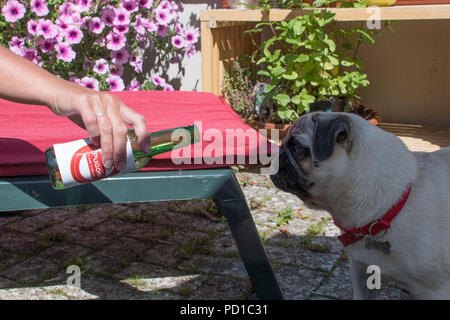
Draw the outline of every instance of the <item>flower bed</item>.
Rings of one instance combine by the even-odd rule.
[[[199,35],[199,29],[185,29],[180,21],[179,14],[183,9],[182,4],[176,1],[160,0],[112,0],[108,1],[76,0],[66,1],[58,0],[4,1],[0,0],[1,11],[0,20],[0,44],[58,76],[96,90],[109,90],[113,91],[151,89],[173,90],[170,80],[154,72],[143,72],[153,66],[145,66],[148,57],[153,56],[158,64],[179,64],[185,55],[190,57],[194,54]]]

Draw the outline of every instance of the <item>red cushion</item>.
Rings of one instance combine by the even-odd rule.
[[[87,133],[76,125],[66,118],[55,115],[43,106],[26,105],[15,103],[0,99],[0,176],[46,175],[47,171],[45,163],[44,150],[56,143],[63,143],[88,137]],[[225,144],[225,129],[241,129],[246,130],[251,128],[242,123],[239,117],[223,99],[209,93],[176,91],[172,92],[152,91],[141,91],[139,92],[118,92],[114,93],[126,104],[146,117],[149,130],[154,131],[189,125],[197,121],[202,121],[202,133],[211,128],[217,129],[222,132]],[[189,169],[195,169],[226,166],[223,164],[206,164],[203,160],[201,164],[192,164],[174,165],[170,159],[170,152],[158,156],[151,160],[141,171]],[[233,150],[225,149],[224,157],[228,154],[248,156],[257,152],[257,148],[252,147],[246,138],[246,143],[235,147]],[[258,145],[267,144],[267,140],[262,136],[258,136]],[[212,141],[203,141],[203,150]]]

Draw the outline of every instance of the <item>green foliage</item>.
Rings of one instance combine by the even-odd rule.
[[[255,115],[254,112],[255,102],[256,96],[254,88],[255,83],[252,79],[252,73],[245,59],[244,58],[234,62],[230,71],[225,73],[224,78],[224,85],[223,92],[224,96],[228,101],[234,110],[244,118],[251,118]]]
[[[361,43],[373,44],[375,35],[381,31],[364,29],[364,23],[359,26],[350,24],[347,29],[336,26],[335,13],[322,9],[318,10],[314,7],[326,7],[337,0],[316,0],[311,6],[296,0],[262,0],[260,9],[267,11],[274,7],[301,8],[304,12],[290,21],[270,22],[265,21],[257,24],[249,33],[260,35],[264,28],[272,31],[272,36],[261,43],[258,49],[253,53],[252,58],[259,70],[257,74],[267,83],[264,94],[274,102],[278,118],[284,122],[291,122],[304,112],[309,112],[311,103],[316,101],[327,100],[343,96],[355,102],[361,98],[357,95],[358,88],[370,85],[366,75],[360,72],[363,67],[362,62],[356,58]],[[365,7],[365,0],[359,0],[355,2],[342,2],[339,6]]]
[[[277,221],[277,226],[286,225],[294,218],[294,214],[295,210],[292,208],[288,206],[277,212],[276,211],[277,216],[276,223]]]

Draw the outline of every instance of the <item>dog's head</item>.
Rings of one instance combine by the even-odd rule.
[[[356,136],[355,129],[361,126],[360,117],[346,113],[332,113],[318,112],[304,115],[294,122],[282,144],[279,155],[278,172],[272,175],[271,178],[276,187],[296,195],[308,205],[314,207],[320,207],[322,194],[332,186],[337,187],[341,178],[342,180],[351,165],[351,157],[352,149]]]

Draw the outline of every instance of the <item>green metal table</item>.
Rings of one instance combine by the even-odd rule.
[[[268,258],[261,242],[255,225],[243,194],[231,168],[193,170],[139,172],[114,177],[65,190],[56,191],[52,189],[48,176],[8,177],[0,177],[0,211],[9,211],[108,203],[119,203],[203,199],[213,198],[220,213],[226,219],[258,299],[283,299],[282,295]]]

